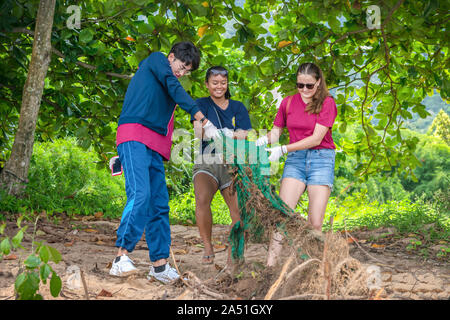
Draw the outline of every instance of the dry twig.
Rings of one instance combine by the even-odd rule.
[[[295,258],[291,255],[288,259],[283,266],[280,274],[278,278],[275,282],[271,287],[267,293],[264,299],[265,300],[270,300],[277,290],[281,283],[286,273],[288,268],[294,259]]]

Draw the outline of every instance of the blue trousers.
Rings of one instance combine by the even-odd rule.
[[[122,164],[125,177],[125,182],[127,202],[123,212],[120,225],[117,231],[117,237],[116,246],[126,249],[128,252],[132,252],[138,242],[141,238],[144,231],[149,251],[149,257],[152,262],[169,257],[171,241],[170,227],[169,222],[169,198],[165,178],[165,174],[162,156],[158,153],[139,142],[133,141],[122,143],[118,146],[119,158]]]

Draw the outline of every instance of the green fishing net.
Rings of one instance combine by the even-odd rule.
[[[267,151],[265,150],[266,146],[257,147],[254,142],[246,140],[239,140],[223,137],[223,154],[227,163],[231,166],[234,187],[237,193],[239,207],[241,219],[240,223],[236,223],[233,227],[229,236],[229,240],[232,248],[232,258],[234,261],[243,259],[244,255],[245,241],[245,235],[246,231],[251,231],[252,236],[261,239],[263,233],[267,232],[267,226],[271,226],[276,225],[279,231],[284,232],[286,223],[294,213],[280,198],[276,193],[270,183],[270,164]]]

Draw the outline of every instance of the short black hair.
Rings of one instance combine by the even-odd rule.
[[[191,70],[189,71],[194,71],[198,69],[200,62],[200,52],[196,46],[192,42],[188,41],[180,42],[174,44],[171,49],[169,53],[173,53],[176,59],[180,60],[187,65],[191,65]]]

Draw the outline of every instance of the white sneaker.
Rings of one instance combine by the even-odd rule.
[[[147,279],[150,280],[153,278],[165,284],[172,282],[178,279],[180,276],[176,270],[176,269],[171,267],[168,262],[167,262],[165,266],[165,270],[161,272],[155,272],[155,270],[153,266],[150,267],[150,270]]]
[[[128,276],[137,272],[138,270],[134,265],[133,261],[126,255],[124,255],[116,257],[112,264],[112,266],[110,270],[110,275],[121,277],[123,277]]]

